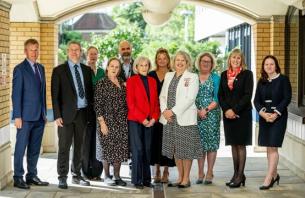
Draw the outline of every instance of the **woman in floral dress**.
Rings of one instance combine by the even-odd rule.
[[[214,56],[210,53],[206,52],[199,55],[196,62],[197,69],[199,70],[199,78],[200,82],[199,87],[199,91],[196,98],[196,104],[198,111],[198,124],[203,152],[203,157],[198,159],[198,168],[199,172],[198,179],[196,183],[199,184],[203,183],[204,176],[205,178],[204,184],[211,184],[213,177],[213,169],[220,141],[220,109],[218,105],[218,100],[217,98],[219,85],[220,81],[220,77],[216,74],[212,72],[215,65],[215,60]],[[208,167],[206,177],[204,173],[204,166],[205,158],[207,158],[207,163]]]

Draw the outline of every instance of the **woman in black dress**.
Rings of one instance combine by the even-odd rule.
[[[127,115],[126,90],[124,82],[121,78],[117,78],[120,72],[121,66],[119,59],[115,58],[111,58],[108,62],[106,70],[106,77],[99,81],[96,86],[95,95],[95,109],[98,121],[97,130],[97,154],[96,156],[98,160],[103,162],[103,164],[105,175],[104,182],[109,185],[115,185],[126,186],[126,182],[121,179],[120,174],[121,163],[128,160],[128,138]],[[114,167],[114,180],[110,177],[109,168],[111,163]]]
[[[157,122],[154,127],[152,135],[151,165],[155,165],[155,170],[154,183],[167,183],[168,181],[169,174],[168,167],[172,167],[175,166],[175,161],[166,157],[162,155],[162,142],[163,130],[163,126],[161,123]],[[165,74],[170,71],[170,58],[169,54],[167,50],[163,48],[159,48],[156,53],[155,58],[156,70],[150,72],[148,75],[154,78],[157,82],[158,96],[160,95],[161,90],[164,80]],[[160,166],[164,166],[163,174],[161,179],[161,175]]]
[[[271,55],[267,55],[264,59],[262,63],[261,76],[257,86],[254,102],[256,109],[259,113],[259,133],[258,142],[259,146],[263,146],[267,147],[268,171],[263,184],[259,189],[264,190],[271,188],[276,181],[279,185],[280,176],[277,172],[277,167],[279,159],[278,148],[282,146],[283,141],[286,129],[287,122],[288,116],[287,108],[291,100],[292,95],[291,91],[291,87],[289,79],[281,73],[277,58]]]
[[[223,112],[223,118],[225,137],[225,145],[231,145],[232,154],[233,158],[234,174],[230,181],[225,184],[232,188],[240,187],[241,184],[245,185],[246,178],[244,174],[244,170],[246,159],[246,145],[252,145],[252,107],[251,100],[253,89],[253,76],[252,72],[246,69],[244,56],[240,49],[233,49],[230,54],[227,61],[228,69],[221,74],[221,78],[218,95],[220,105]]]

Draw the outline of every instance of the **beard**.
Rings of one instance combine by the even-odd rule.
[[[121,55],[123,56],[121,56],[123,61],[126,62],[131,60],[131,54],[132,53],[126,52]]]

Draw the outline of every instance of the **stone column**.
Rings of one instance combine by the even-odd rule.
[[[9,73],[10,75],[9,69],[10,54],[9,47],[9,13],[11,5],[0,0],[0,70],[1,68],[0,75],[0,168],[0,189],[3,189],[12,179],[11,156],[10,129],[9,131],[10,113],[10,92]]]

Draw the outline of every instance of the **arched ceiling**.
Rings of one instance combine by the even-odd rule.
[[[49,1],[45,0],[0,0],[8,2],[12,4],[10,15],[11,21],[20,22],[25,22],[47,20],[54,20],[58,22],[91,10],[97,9],[101,7],[109,6],[124,3],[132,2],[135,0],[53,0]],[[245,19],[246,20],[257,20],[269,18],[273,15],[285,15],[288,5],[293,5],[303,10],[302,4],[303,0],[181,0],[185,3],[192,3],[213,8],[227,12]]]

